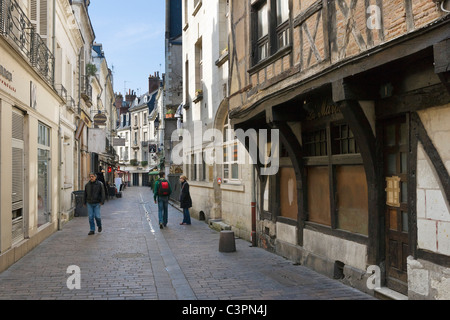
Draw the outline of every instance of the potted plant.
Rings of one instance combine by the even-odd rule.
[[[95,76],[98,70],[97,69],[96,65],[94,64],[87,64],[86,67],[86,75],[89,76]]]
[[[166,112],[166,118],[173,118],[175,113],[174,110],[170,109]]]
[[[131,167],[132,166],[138,166],[139,165],[139,161],[135,160],[137,159],[134,159],[130,160]]]
[[[141,164],[142,167],[146,167],[148,165],[148,161],[142,161]]]

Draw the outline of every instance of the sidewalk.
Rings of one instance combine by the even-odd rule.
[[[366,300],[372,297],[312,271],[259,248],[252,248],[248,242],[236,239],[236,253],[222,253],[218,251],[219,233],[209,228],[207,224],[193,219],[191,226],[181,226],[182,212],[169,205],[169,227],[159,230],[157,206],[153,201],[153,195],[150,188],[126,188],[123,198],[108,201],[102,208],[103,232],[88,237],[89,225],[87,217],[76,218],[67,224],[63,230],[53,235],[21,260],[0,275],[0,300],[51,300],[55,299],[72,300],[112,299],[165,300],[320,300],[349,299]],[[71,274],[67,273],[67,268],[74,265],[80,268],[81,289],[69,290],[66,283]]]

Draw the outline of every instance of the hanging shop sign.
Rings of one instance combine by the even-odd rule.
[[[94,125],[99,126],[105,126],[107,121],[108,120],[106,115],[101,113],[100,113],[94,116]]]

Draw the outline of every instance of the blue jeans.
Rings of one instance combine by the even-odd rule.
[[[100,203],[96,204],[91,204],[87,203],[88,212],[90,227],[90,231],[94,231],[95,233],[95,222],[97,223],[97,227],[101,228],[102,227],[101,216],[100,212],[101,204]]]
[[[169,197],[167,196],[158,196],[158,209],[159,223],[164,225],[165,226],[167,225],[168,221],[168,211]]]
[[[189,210],[188,208],[183,208],[183,222],[181,223],[185,223],[189,225],[191,224],[191,220]]]

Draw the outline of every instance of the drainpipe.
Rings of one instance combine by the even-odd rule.
[[[61,199],[62,181],[61,177],[62,169],[61,163],[62,157],[62,140],[61,117],[61,112],[59,111],[58,146],[58,187],[57,206],[58,210],[57,215],[57,230],[60,231],[62,230],[61,215]],[[56,0],[53,0],[52,17],[52,51],[54,58],[56,51]],[[53,84],[55,85],[55,71],[56,64],[54,59],[54,64],[52,70]]]
[[[251,178],[252,184],[252,197],[251,208],[252,228],[251,237],[252,243],[252,247],[257,247],[256,226],[256,194],[255,171],[255,167],[253,166],[251,167],[252,175],[252,180]]]

